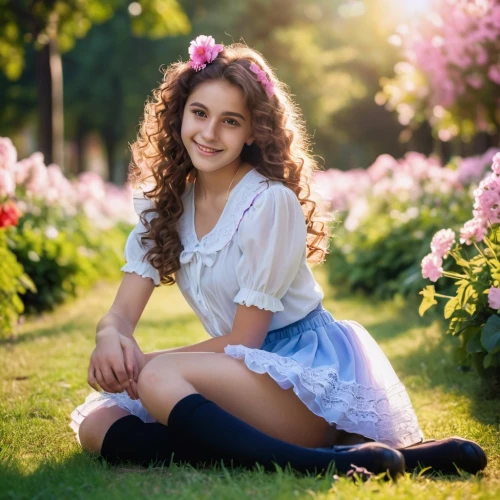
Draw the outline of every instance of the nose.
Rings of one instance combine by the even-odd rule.
[[[216,120],[208,120],[205,122],[205,126],[202,131],[201,136],[203,140],[209,142],[213,142],[217,140],[218,136],[218,131],[217,124]]]

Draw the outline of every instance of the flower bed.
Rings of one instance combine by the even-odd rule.
[[[2,268],[0,286],[0,336],[9,335],[22,312],[36,312],[49,309],[88,288],[100,278],[118,276],[120,266],[123,262],[123,248],[126,237],[137,217],[133,209],[131,187],[120,188],[104,182],[97,174],[89,172],[84,173],[74,180],[68,179],[57,165],[46,166],[40,152],[18,162],[16,150],[9,138],[0,138],[0,260]]]

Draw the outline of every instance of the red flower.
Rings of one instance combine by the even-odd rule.
[[[16,226],[21,215],[22,215],[16,204],[13,202],[6,202],[0,206],[0,228],[12,226]]]

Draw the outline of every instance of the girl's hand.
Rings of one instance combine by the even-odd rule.
[[[148,361],[147,357],[140,348],[135,338],[131,338],[120,335],[120,342],[124,355],[125,363],[127,366],[131,363],[135,363],[137,367],[137,373],[135,377],[130,380],[131,388],[136,397],[131,399],[138,399],[137,383],[138,381],[139,375],[145,365]]]
[[[106,328],[98,333],[95,348],[91,355],[90,360],[88,376],[88,382],[91,387],[98,391],[102,388],[105,392],[116,393],[126,391],[132,399],[137,399],[138,395],[130,380],[136,381],[139,373],[132,342],[122,346],[121,338],[126,339],[128,338],[123,336],[114,328]]]

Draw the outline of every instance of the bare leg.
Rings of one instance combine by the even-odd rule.
[[[266,374],[257,374],[251,371],[240,361],[223,354],[213,353],[169,353],[155,358],[145,366],[139,377],[138,389],[141,402],[155,419],[166,424],[172,408],[182,399],[191,394],[199,393],[233,415],[266,434],[289,443],[309,447],[331,446],[337,442],[338,431],[321,417],[314,414],[299,400],[292,390],[284,390]]]
[[[79,430],[79,436],[82,447],[85,450],[96,454],[100,453],[104,438],[111,425],[119,419],[130,414],[128,411],[118,406],[113,406],[109,407],[96,409],[85,418],[81,424]]]

